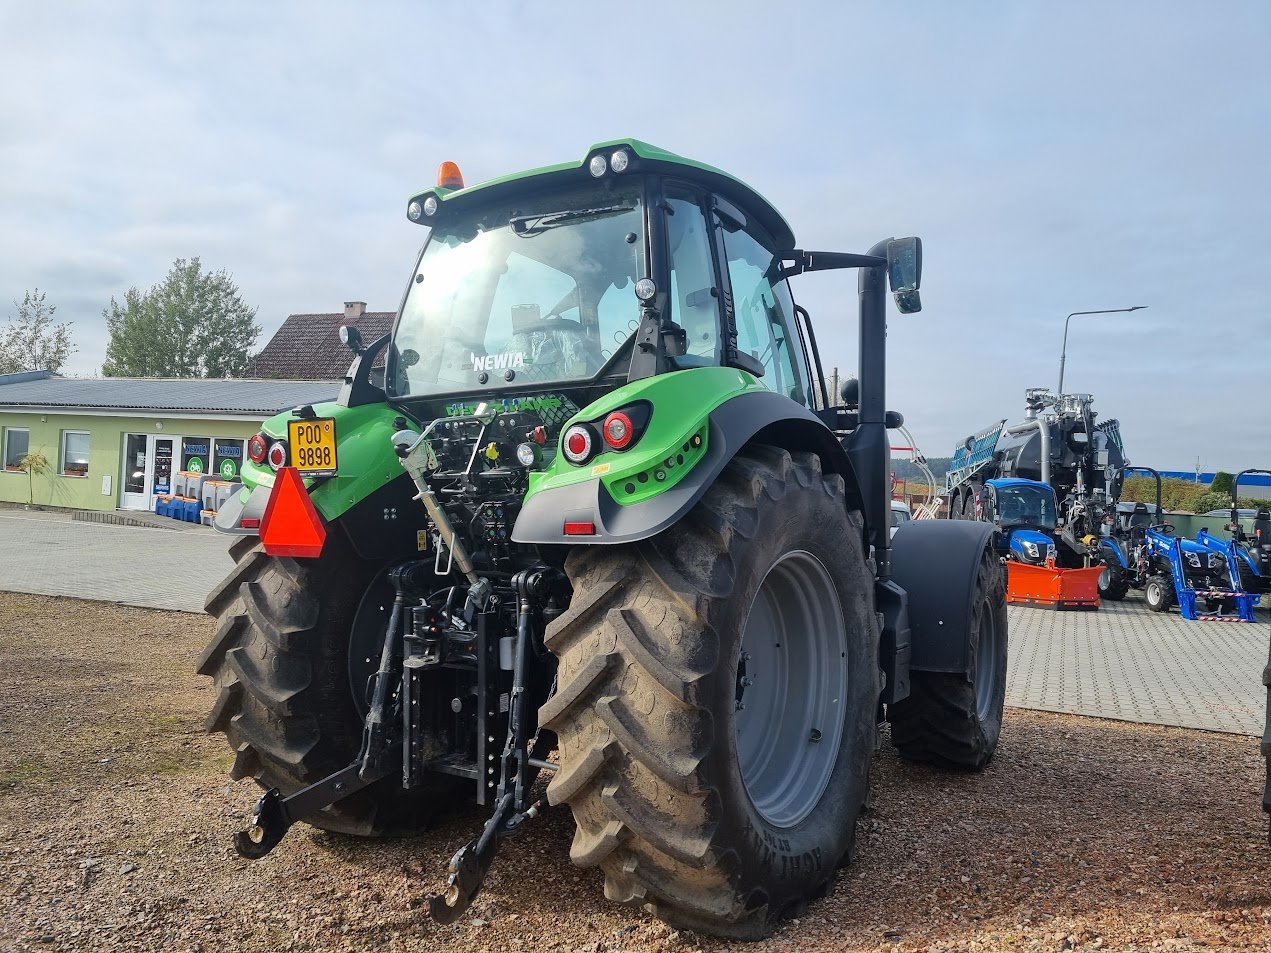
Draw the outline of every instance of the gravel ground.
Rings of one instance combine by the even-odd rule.
[[[228,845],[257,795],[252,783],[226,781],[230,757],[222,738],[202,735],[201,720],[213,696],[191,665],[213,629],[209,618],[50,597],[0,594],[0,950],[406,950],[501,951],[1039,950],[1271,949],[1271,864],[1259,802],[1263,770],[1256,739],[1010,709],[996,761],[981,776],[949,775],[902,762],[884,745],[875,767],[876,804],[861,821],[858,855],[830,895],[759,944],[730,944],[673,930],[646,915],[604,901],[599,873],[575,869],[567,860],[572,823],[567,811],[552,810],[504,848],[474,908],[457,925],[438,927],[422,911],[423,896],[441,884],[446,860],[484,820],[477,812],[413,840],[367,842],[331,835],[300,825],[272,855],[254,863],[239,859]]]

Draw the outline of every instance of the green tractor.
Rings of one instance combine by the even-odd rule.
[[[577,824],[570,859],[604,871],[607,898],[644,907],[675,926],[732,938],[759,938],[825,892],[850,856],[883,723],[901,754],[953,769],[981,769],[993,755],[1001,727],[1007,653],[1004,575],[986,523],[919,520],[890,535],[889,429],[903,421],[884,405],[887,286],[902,313],[919,311],[920,242],[914,238],[881,241],[864,254],[801,251],[787,222],[762,196],[729,174],[634,140],[596,144],[581,159],[466,187],[450,162],[436,186],[409,200],[407,218],[429,229],[391,335],[369,343],[346,331],[355,358],[338,399],[274,416],[249,443],[243,491],[219,511],[217,529],[233,534],[236,568],[206,601],[220,627],[198,663],[219,689],[207,728],[224,733],[236,754],[234,777],[253,776],[266,790],[235,846],[247,858],[271,851],[295,821],[362,836],[408,833],[471,804],[489,811],[483,831],[452,858],[448,886],[427,903],[434,919],[450,923],[474,900],[500,843],[549,805],[568,805]],[[830,406],[808,313],[793,301],[788,280],[806,271],[858,270],[861,366],[846,406]],[[387,347],[382,388],[370,370]]]

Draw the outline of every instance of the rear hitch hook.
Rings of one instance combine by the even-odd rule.
[[[507,794],[503,798],[478,839],[465,845],[456,852],[449,865],[450,875],[445,892],[427,896],[428,911],[432,919],[443,925],[451,924],[460,918],[471,905],[482,887],[502,838],[517,833],[524,822],[537,816],[541,808],[541,802],[536,802],[523,812],[512,813],[512,794]]]
[[[258,859],[269,853],[283,838],[289,830],[290,822],[286,819],[282,806],[282,797],[280,791],[275,788],[270,790],[260,797],[254,809],[251,826],[245,830],[236,832],[233,837],[233,845],[239,855],[248,859]]]

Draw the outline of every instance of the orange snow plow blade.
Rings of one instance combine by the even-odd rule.
[[[1098,579],[1103,570],[1102,566],[1080,569],[1059,569],[1052,565],[1040,566],[1007,560],[1008,580],[1006,599],[1008,603],[1061,610],[1098,610],[1101,604],[1098,592]]]

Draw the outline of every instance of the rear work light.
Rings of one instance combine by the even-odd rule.
[[[257,465],[262,464],[265,460],[267,452],[267,442],[263,434],[257,433],[248,440],[247,447],[247,453],[250,460]]]

